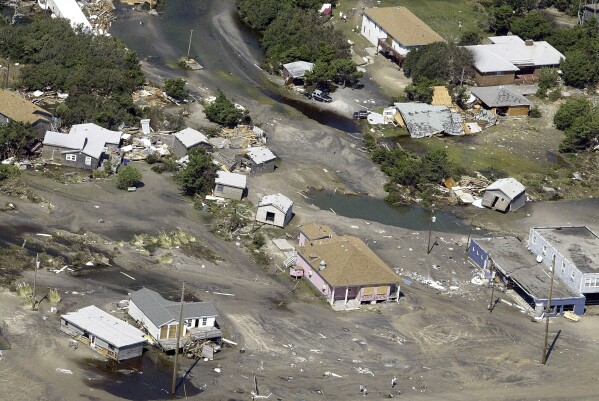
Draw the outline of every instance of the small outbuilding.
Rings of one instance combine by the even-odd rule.
[[[515,211],[524,206],[526,202],[526,189],[520,182],[513,178],[504,178],[496,181],[487,187],[483,197],[482,204],[485,207],[503,212]]]
[[[177,329],[181,303],[164,299],[160,294],[145,287],[130,294],[128,314],[145,328],[151,337],[155,339],[163,350],[167,351],[176,349]],[[183,306],[183,328],[180,345],[183,346],[187,340],[196,340],[219,339],[223,336],[216,323],[218,314],[213,304],[209,302],[185,302]]]
[[[306,73],[312,71],[314,64],[309,62],[303,61],[297,61],[289,63],[282,65],[282,74],[284,81],[286,85],[290,85],[298,82],[302,80]]]
[[[204,134],[194,129],[190,128],[186,128],[181,131],[175,133],[175,140],[173,146],[173,151],[177,157],[179,159],[185,156],[192,149],[198,147],[202,147],[207,150],[212,149],[212,145]]]
[[[255,175],[263,173],[271,172],[275,170],[275,163],[277,158],[274,154],[269,148],[265,147],[249,147],[246,151],[245,156],[249,162],[250,172],[251,175]]]
[[[395,115],[395,119],[398,125],[407,128],[412,138],[416,138],[429,137],[435,135],[445,135],[460,136],[465,134],[464,125],[464,121],[460,113],[452,111],[449,107],[440,105],[431,105],[423,103],[394,103],[399,113]]]
[[[532,103],[525,97],[511,88],[503,86],[487,86],[485,87],[472,87],[470,90],[472,95],[476,97],[485,109],[489,110],[496,114],[510,116],[528,116]]]
[[[217,171],[217,175],[215,182],[214,196],[235,200],[241,200],[244,195],[246,195],[247,189],[247,178],[245,175],[223,171]]]
[[[277,194],[264,196],[259,202],[256,217],[256,221],[263,223],[277,226],[283,228],[287,225],[292,218],[293,214],[292,210],[293,202],[289,198],[279,193]]]
[[[116,361],[120,361],[140,356],[142,355],[145,342],[144,333],[126,322],[117,318],[98,308],[92,305],[61,316],[61,325],[60,330],[65,333],[88,345],[99,353]]]

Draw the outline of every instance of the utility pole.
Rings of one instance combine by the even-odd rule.
[[[432,250],[431,245],[432,225],[436,220],[436,216],[434,214],[434,209],[432,209],[431,214],[430,222],[429,227],[428,243],[427,250],[427,254],[431,254],[430,253]]]
[[[190,32],[190,36],[187,55],[187,60],[191,59],[190,58],[190,51],[192,38],[193,32],[193,28]]]
[[[35,310],[36,300],[36,288],[37,274],[39,266],[39,255],[40,254],[36,253],[35,270],[34,276],[34,280],[32,296],[32,310]]]
[[[178,358],[180,343],[180,338],[182,330],[183,309],[184,301],[185,281],[183,281],[182,288],[180,304],[180,311],[176,334],[176,340],[175,357],[173,371],[171,390],[171,394],[174,395],[176,390],[176,385],[178,362]]]
[[[489,304],[488,309],[490,313],[493,311],[494,307],[494,293],[495,285],[494,281],[495,275],[494,263],[489,254],[488,258],[490,266],[489,268],[490,272],[490,282],[492,287],[491,298]]]
[[[552,266],[549,296],[548,298],[547,305],[545,313],[546,313],[545,320],[546,318],[545,331],[545,335],[543,351],[542,360],[542,364],[545,365],[547,360],[548,343],[549,321],[549,316],[551,309],[551,303],[553,288],[555,270],[556,266],[555,267],[556,257],[554,253],[552,260]]]

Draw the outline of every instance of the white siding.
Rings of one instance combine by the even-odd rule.
[[[142,324],[147,330],[151,337],[158,339],[160,330],[152,323],[134,303],[131,299],[129,303],[128,313],[131,317]]]
[[[370,43],[376,46],[378,45],[378,39],[386,39],[388,35],[386,32],[366,15],[363,15],[361,33]],[[400,54],[405,56],[410,50],[410,49],[401,45],[398,41],[392,38],[392,48]]]
[[[259,206],[256,215],[256,221],[277,226],[282,228],[291,220],[292,214],[292,207],[288,210],[287,214],[282,213],[280,210],[271,205]],[[274,213],[274,221],[267,221],[267,212],[271,212]]]

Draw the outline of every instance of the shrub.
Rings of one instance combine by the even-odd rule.
[[[533,106],[530,110],[529,112],[529,116],[532,118],[539,118],[543,115],[542,114],[540,110],[537,106]]]
[[[179,100],[186,98],[190,93],[185,89],[186,81],[182,78],[167,78],[164,83],[164,88],[167,95]]]
[[[130,187],[136,186],[142,179],[142,174],[138,169],[131,165],[127,165],[120,169],[117,175],[117,180],[116,185],[118,189],[124,190]]]
[[[575,119],[579,117],[591,113],[591,104],[587,99],[581,98],[567,100],[560,106],[554,117],[554,124],[557,129],[564,131],[568,129],[573,124]]]
[[[0,181],[3,181],[10,178],[16,177],[20,175],[20,171],[19,170],[16,166],[12,165],[0,164]]]
[[[212,103],[207,105],[204,110],[207,118],[211,121],[227,127],[233,127],[240,123],[244,119],[249,122],[249,118],[245,112],[236,108],[233,102],[228,99],[223,92],[219,88],[216,98]]]

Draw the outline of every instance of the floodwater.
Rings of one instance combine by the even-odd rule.
[[[192,72],[180,71],[181,75],[198,76],[213,89],[220,88],[227,94],[235,98],[236,94],[255,97],[256,91],[279,104],[291,107],[310,119],[339,130],[349,133],[361,133],[360,126],[351,117],[320,108],[317,102],[292,97],[290,92],[269,80],[267,74],[258,67],[262,62],[263,54],[260,48],[258,35],[243,23],[239,18],[233,0],[170,0],[165,3],[165,11],[159,16],[152,16],[117,4],[117,20],[113,22],[110,31],[112,35],[122,40],[143,59],[147,59],[151,64],[163,69],[187,53],[191,30],[193,30],[190,55],[198,61],[206,69]],[[371,91],[378,93],[366,76],[362,81]]]
[[[128,400],[142,401],[149,400],[161,400],[171,398],[170,394],[173,364],[170,360],[152,349],[144,353],[142,357],[120,362],[108,361],[97,358],[91,358],[81,361],[80,365],[84,372],[84,382],[91,387],[101,389],[117,397]],[[192,397],[202,392],[202,390],[192,385],[188,376],[178,388],[177,393],[179,397],[183,396]],[[184,360],[183,364],[187,367],[188,361]],[[181,373],[177,379],[181,381]]]
[[[333,210],[336,214],[351,218],[358,218],[417,231],[424,231],[429,229],[431,220],[431,211],[419,206],[394,206],[381,199],[360,195],[346,195],[329,191],[321,191],[313,189],[306,193],[309,199],[308,201],[323,210]],[[451,214],[439,211],[435,211],[436,220],[432,227],[434,231],[464,234],[468,234],[470,227]]]

